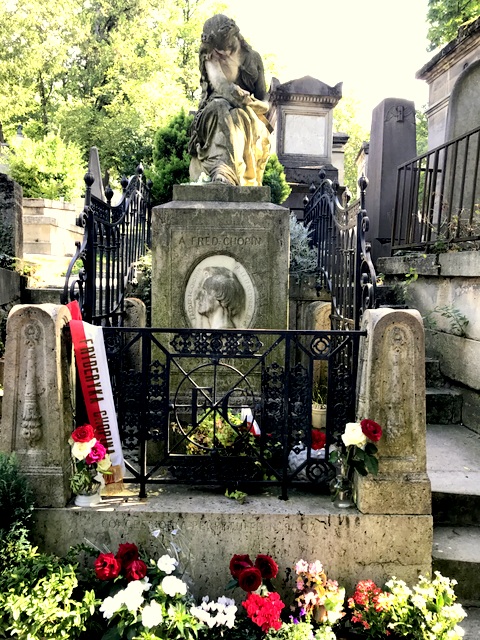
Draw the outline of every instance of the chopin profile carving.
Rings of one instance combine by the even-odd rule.
[[[204,269],[205,278],[196,296],[197,313],[206,318],[209,328],[213,329],[236,328],[235,317],[243,312],[245,307],[245,291],[237,277],[231,270],[225,267],[212,267]]]
[[[272,129],[265,115],[269,108],[267,97],[263,65],[260,55],[251,48],[241,35],[237,23],[220,13],[205,21],[199,53],[202,92],[199,107],[192,126],[192,133],[188,149],[191,156],[190,177],[192,181],[212,181],[236,185],[257,186],[261,185],[266,162],[269,154],[269,134]]]

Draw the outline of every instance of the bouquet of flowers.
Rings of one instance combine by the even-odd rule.
[[[73,492],[78,495],[93,495],[104,483],[104,475],[112,474],[110,457],[105,448],[95,437],[94,430],[90,424],[86,424],[76,428],[72,433],[69,441],[73,463],[74,472],[70,480],[70,486]]]
[[[278,566],[271,556],[259,553],[253,563],[248,555],[235,555],[231,558],[229,567],[232,579],[227,588],[233,588],[237,586],[247,592],[247,597],[242,603],[249,619],[266,633],[270,630],[279,630],[283,624],[280,615],[282,610],[285,606],[277,592],[273,590],[271,581],[278,575]]]
[[[364,419],[360,422],[347,423],[344,432],[341,437],[344,447],[344,451],[337,449],[330,454],[330,462],[340,462],[340,475],[334,483],[332,500],[342,491],[350,491],[352,483],[354,470],[364,477],[370,473],[377,476],[378,471],[378,461],[376,457],[378,450],[376,444],[382,436],[382,427],[371,419]]]
[[[409,588],[404,581],[393,578],[386,583],[385,590],[380,589],[372,580],[363,580],[357,584],[353,597],[348,599],[348,607],[351,611],[350,622],[354,628],[361,628],[368,638],[382,638],[389,636],[396,638],[418,638],[424,640],[437,640],[442,637],[451,640],[460,640],[463,636],[463,631],[458,625],[466,615],[461,605],[455,602],[456,598],[453,587],[457,583],[435,571],[435,576],[432,580],[422,576],[413,588]]]
[[[174,574],[178,564],[177,560],[168,554],[161,556],[156,562],[150,559],[150,567],[141,559],[137,546],[132,543],[124,543],[119,545],[117,553],[101,553],[95,561],[94,567],[97,578],[101,581],[110,582],[110,595],[103,599],[100,611],[108,622],[109,630],[104,634],[103,639],[112,638],[118,640],[134,638],[153,640],[160,638],[178,638],[181,630],[181,637],[187,640],[195,640],[199,629],[203,627],[202,617],[194,606],[186,583]]]
[[[309,563],[302,559],[295,564],[296,575],[295,600],[299,619],[304,618],[309,622],[312,618],[318,624],[324,624],[329,625],[334,624],[344,616],[343,607],[345,596],[345,589],[340,587],[336,581],[327,578],[323,566],[319,560]]]

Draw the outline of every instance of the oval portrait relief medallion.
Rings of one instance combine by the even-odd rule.
[[[248,328],[252,326],[255,313],[256,292],[251,278],[244,266],[230,256],[224,255],[213,255],[204,259],[193,269],[186,286],[184,303],[186,316],[192,328],[218,329],[233,328]]]

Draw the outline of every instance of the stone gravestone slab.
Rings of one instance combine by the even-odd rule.
[[[268,187],[237,187],[217,183],[204,185],[178,185],[174,187],[174,201],[153,209],[152,226],[152,326],[163,328],[209,328],[213,329],[236,328],[286,329],[288,325],[289,210],[270,202]]]
[[[366,193],[366,208],[370,223],[367,237],[371,242],[373,259],[390,255],[391,234],[396,187],[397,167],[404,162],[410,160],[416,156],[416,132],[414,103],[408,100],[389,98],[382,101],[373,111],[369,149],[368,172],[369,187]]]

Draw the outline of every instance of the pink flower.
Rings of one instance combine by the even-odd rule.
[[[88,464],[93,464],[102,461],[105,457],[106,453],[106,449],[101,443],[97,441],[93,447],[88,455],[86,456],[85,461]]]

